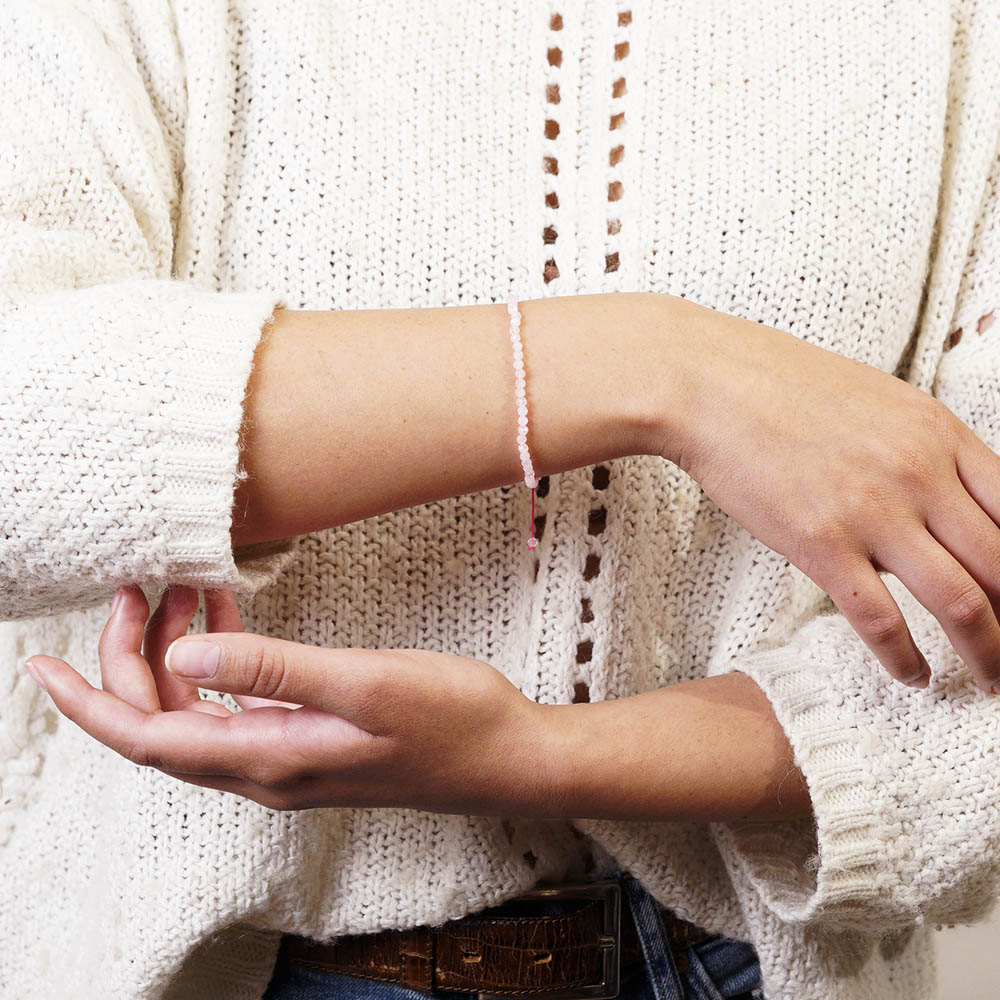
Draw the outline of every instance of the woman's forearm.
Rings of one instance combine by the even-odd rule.
[[[546,753],[538,759],[549,771],[540,787],[543,800],[535,811],[542,815],[582,818],[665,821],[726,821],[738,819],[778,820],[808,817],[813,812],[809,791],[787,739],[765,694],[748,675],[737,672],[692,680],[631,697],[588,704],[543,706]]]
[[[232,536],[235,545],[278,539],[359,520],[382,513],[516,482],[523,477],[516,444],[517,420],[512,353],[504,303],[457,307],[347,311],[279,311],[259,344],[245,402],[240,459],[249,476],[237,487]],[[678,441],[687,388],[692,375],[683,329],[693,305],[680,298],[649,293],[613,293],[526,300],[521,303],[531,454],[537,477],[631,454],[661,453],[664,442]]]

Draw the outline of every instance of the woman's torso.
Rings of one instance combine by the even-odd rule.
[[[176,4],[137,16],[163,27],[176,19],[177,49],[151,30],[140,56],[150,89],[162,96],[167,140],[183,171],[174,263],[175,275],[220,290],[279,289],[294,309],[341,309],[446,305],[616,290],[664,292],[763,323],[893,372],[917,330],[939,192],[950,38],[948,4],[710,3],[559,4],[311,3]],[[538,504],[540,547],[529,552],[521,545],[528,493],[515,486],[445,500],[304,536],[288,572],[246,607],[245,628],[323,646],[424,647],[482,658],[503,671],[531,698],[551,703],[619,697],[724,669],[733,655],[779,635],[824,600],[818,588],[725,516],[681,469],[649,455],[553,476]],[[434,815],[402,810],[320,810],[279,814],[124,763],[62,721],[52,734],[36,733],[28,772],[42,779],[20,791],[33,808],[19,819],[9,848],[23,878],[51,880],[62,861],[30,858],[31,827],[71,813],[80,829],[78,860],[66,860],[60,920],[112,922],[121,935],[79,961],[95,968],[130,939],[146,972],[170,968],[207,929],[241,921],[317,937],[444,920],[492,904],[544,878],[591,877],[619,862],[655,873],[661,900],[711,930],[744,938],[749,929],[706,825],[586,823]],[[62,654],[96,681],[96,641],[106,614],[103,608],[2,629],[7,648]],[[186,93],[175,117],[158,67],[182,57]],[[143,947],[130,928],[145,927],[156,946]]]

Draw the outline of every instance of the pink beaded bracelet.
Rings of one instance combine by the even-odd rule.
[[[521,318],[517,300],[512,298],[507,300],[507,307],[510,319],[510,338],[513,349],[515,380],[518,420],[518,447],[522,465],[525,475],[525,484],[531,491],[531,533],[528,542],[528,549],[535,549],[538,540],[534,537],[535,505],[535,490],[537,483],[527,443],[528,419],[527,403],[525,391],[526,381],[523,357],[523,349],[520,336],[520,324]]]

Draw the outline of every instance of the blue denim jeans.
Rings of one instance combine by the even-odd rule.
[[[679,972],[654,899],[634,878],[623,872],[616,876],[622,886],[623,906],[629,905],[638,933],[644,956],[644,966],[622,976],[618,997],[625,1000],[764,1000],[757,954],[751,944],[718,935],[687,949],[687,969]],[[279,959],[263,1000],[427,1000],[428,993],[397,984],[321,971]],[[475,993],[438,990],[434,995],[451,1000],[475,1000]],[[553,915],[569,911],[570,904],[557,900],[545,903],[547,912]]]

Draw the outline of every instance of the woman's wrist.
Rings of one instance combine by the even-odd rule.
[[[245,402],[240,464],[248,474],[237,486],[232,534],[235,546],[279,539],[441,499],[517,482],[523,477],[516,443],[517,415],[507,309],[500,303],[486,306],[350,311],[277,311],[258,348]],[[685,341],[670,325],[684,300],[644,293],[614,293],[522,300],[521,307],[532,461],[539,477],[633,454],[660,453],[665,440],[676,446],[676,417],[684,414],[683,381],[689,371]]]
[[[533,777],[530,801],[513,810],[519,814],[550,818],[606,819],[664,822],[797,819],[811,815],[812,809],[807,783],[794,761],[794,754],[766,696],[751,678],[738,672],[693,680],[634,696],[589,704],[537,706],[533,735],[523,751],[529,759],[521,766]]]

